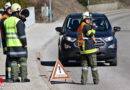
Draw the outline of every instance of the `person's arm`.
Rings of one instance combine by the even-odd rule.
[[[4,18],[1,22],[1,33],[2,33],[5,40],[6,35],[5,37],[6,32],[5,34],[6,30],[5,32],[4,21],[8,18]]]
[[[93,33],[91,33],[91,27],[87,25],[84,25],[83,27],[83,31],[82,29],[84,36],[88,37],[92,37],[93,35]]]
[[[27,47],[27,44],[25,32],[25,24],[20,20],[17,24],[17,30],[18,36],[22,43],[25,48]]]
[[[93,28],[89,28],[91,27],[87,25],[84,25],[83,30],[84,35],[87,37],[91,37],[93,39],[94,43],[97,43],[95,39],[94,33],[95,35],[95,30],[93,30],[95,29],[91,30]]]

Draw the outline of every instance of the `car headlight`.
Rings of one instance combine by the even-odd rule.
[[[72,42],[76,41],[76,38],[68,37],[66,37],[66,40]]]
[[[111,36],[104,39],[107,43],[108,42],[113,40],[113,37]]]

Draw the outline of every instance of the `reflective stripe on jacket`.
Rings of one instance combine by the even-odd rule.
[[[89,48],[89,46],[88,46],[84,43],[88,41],[86,39],[83,43],[82,48],[81,46],[80,54],[91,54],[97,52],[97,49],[95,48]]]

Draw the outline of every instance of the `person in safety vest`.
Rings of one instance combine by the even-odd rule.
[[[0,27],[2,42],[3,50],[3,54],[7,55],[6,54],[6,50],[7,50],[5,38],[5,33],[4,26],[4,22],[7,18],[11,16],[12,13],[11,8],[12,3],[10,2],[6,2],[8,3],[5,3],[4,7],[4,11],[1,18],[0,19]],[[8,55],[6,58],[6,66],[5,70],[6,74],[5,77],[6,75],[5,80],[9,82],[11,79],[11,68],[10,61],[8,59]]]
[[[12,12],[13,12],[11,17],[7,18],[4,22],[4,25],[6,34],[6,38],[7,52],[8,57],[9,55],[9,60],[11,61],[12,77],[13,82],[20,82],[20,79],[18,77],[18,64],[19,62],[21,66],[20,69],[21,73],[20,74],[21,78],[21,82],[30,82],[30,79],[27,78],[27,55],[28,57],[27,52],[27,44],[25,32],[25,25],[21,19],[20,20],[20,15],[19,15],[21,10],[21,6],[17,3],[14,3],[11,7]]]
[[[95,47],[94,43],[96,43],[95,36],[94,38],[95,31],[90,24],[92,17],[92,15],[88,12],[84,12],[82,15],[82,20],[80,26],[79,26],[77,31],[78,35],[77,38],[78,36],[78,46],[80,47],[81,61],[82,68],[81,83],[83,85],[85,85],[87,81],[88,70],[88,66],[92,67],[91,68],[93,79],[94,84],[98,84],[99,82],[99,77],[97,69],[96,55],[97,49]]]

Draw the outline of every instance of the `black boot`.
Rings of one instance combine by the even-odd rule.
[[[7,78],[3,81],[7,83],[12,83],[14,81],[11,79]]]
[[[12,81],[15,82],[13,83],[20,82],[20,79],[17,79]]]
[[[21,82],[30,82],[30,79],[26,78],[27,79],[21,79]]]
[[[86,85],[86,82],[81,82],[81,85]]]
[[[95,86],[96,85],[99,84],[99,81],[94,81]]]

